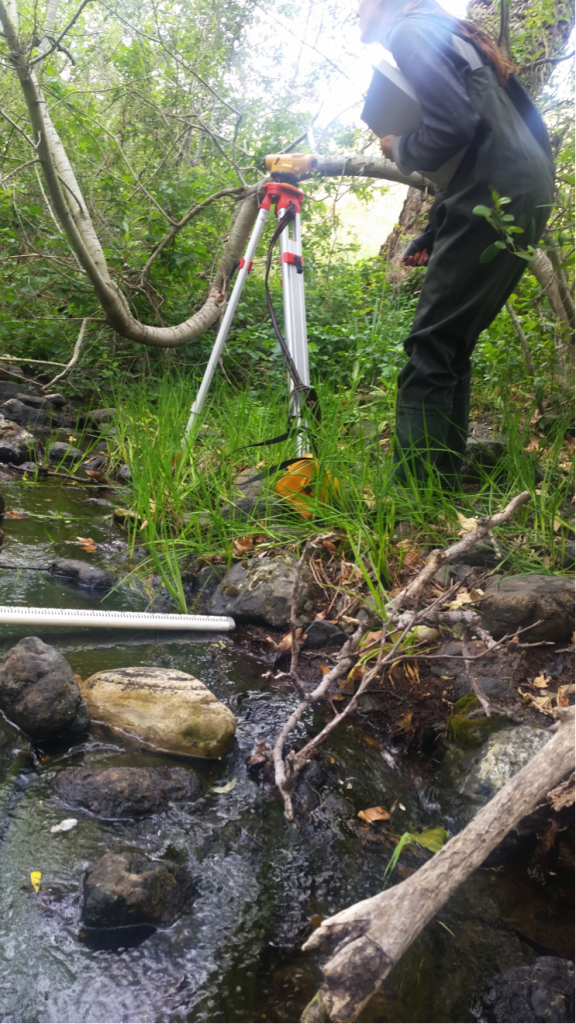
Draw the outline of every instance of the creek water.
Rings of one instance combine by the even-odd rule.
[[[0,1018],[7,1022],[227,1022],[296,1021],[320,982],[319,957],[299,952],[318,915],[326,916],[381,889],[395,839],[375,828],[362,830],[356,813],[378,804],[392,810],[393,833],[440,825],[453,832],[457,823],[437,759],[409,756],[381,741],[376,745],[368,720],[359,718],[336,734],[321,754],[322,789],[313,779],[300,792],[297,830],[287,825],[269,787],[249,778],[245,762],[257,741],[271,742],[296,700],[262,674],[268,666],[246,631],[224,637],[126,632],[2,627],[0,655],[23,636],[33,634],[54,645],[82,677],[102,669],[125,666],[166,666],[196,675],[234,710],[239,725],[233,751],[220,762],[188,762],[206,783],[206,795],[194,805],[182,804],[142,821],[105,822],[63,806],[51,795],[54,773],[71,766],[174,765],[176,760],[136,749],[114,735],[94,731],[81,743],[36,749],[13,727],[0,719]],[[504,870],[484,869],[474,874],[418,939],[359,1019],[366,1021],[471,1021],[470,1002],[474,987],[502,969],[531,963],[541,953],[570,956],[571,902],[562,887],[541,887],[527,879],[523,863],[509,862]],[[104,599],[22,566],[47,567],[55,557],[80,557],[92,562],[114,550],[122,536],[111,520],[112,506],[89,499],[84,488],[12,483],[1,485],[9,509],[22,511],[28,518],[4,520],[5,543],[0,552],[0,604],[81,607],[145,610],[147,594],[123,585]],[[87,941],[81,922],[82,879],[88,863],[109,850],[129,849],[187,864],[196,881],[196,900],[172,927],[155,931],[143,941],[97,949]],[[68,544],[78,536],[90,537],[99,544],[97,554],[87,554]],[[73,814],[79,822],[71,832],[53,835],[49,828]],[[412,848],[401,857],[404,873],[422,863]],[[30,872],[42,871],[40,892],[31,890]],[[302,736],[321,724],[312,715],[302,724]],[[219,795],[211,790],[234,781],[234,787]]]

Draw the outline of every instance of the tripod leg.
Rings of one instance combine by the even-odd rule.
[[[235,312],[242,293],[249,270],[250,265],[263,230],[268,214],[268,210],[260,209],[244,258],[244,265],[239,269],[234,287],[231,295],[208,363],[195,401],[192,406],[183,441],[184,447],[188,442],[196,420],[202,409],[216,368],[226,341]]]
[[[304,287],[304,282],[300,225],[300,215],[296,214],[292,227],[292,237],[290,237],[290,226],[281,234],[279,239],[282,273],[284,311],[286,342],[303,384],[310,385]],[[300,394],[293,397],[292,415],[297,415],[300,409],[302,400]],[[297,444],[298,454],[302,454],[308,446],[304,435],[299,435]]]

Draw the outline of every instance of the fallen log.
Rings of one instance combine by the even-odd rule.
[[[559,721],[550,729],[555,731],[551,739],[473,819],[465,829],[449,841],[441,851],[411,877],[394,887],[356,904],[325,920],[303,946],[303,950],[322,949],[332,951],[331,959],[322,967],[324,981],[316,995],[303,1012],[301,1022],[350,1022],[354,1020],[414,940],[460,885],[484,860],[513,827],[536,807],[574,766],[575,743],[574,738],[575,708],[557,708],[555,714]]]

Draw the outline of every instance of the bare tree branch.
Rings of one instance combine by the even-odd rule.
[[[35,58],[29,62],[29,67],[32,68],[37,64],[42,61],[59,47],[59,45],[76,22],[84,9],[91,0],[82,0],[81,4],[72,18],[58,37],[54,40],[49,48],[44,50]]]
[[[332,956],[322,969],[324,981],[318,993],[305,1009],[300,1020],[304,1022],[354,1022],[363,1008],[422,930],[469,875],[482,864],[488,855],[517,823],[534,809],[574,766],[574,707],[556,710],[559,728],[538,754],[507,783],[475,817],[463,831],[454,837],[416,873],[396,886],[350,907],[325,920],[303,946],[304,950],[327,949],[332,951]]]

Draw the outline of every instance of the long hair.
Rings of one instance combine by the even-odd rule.
[[[455,18],[446,11],[434,0],[413,0],[397,15],[398,21],[407,14],[420,12],[439,16],[453,23],[457,32],[468,38],[480,48],[489,62],[493,66],[501,85],[505,85],[510,73],[515,70],[515,65],[507,59],[499,48],[484,29],[471,20]]]

